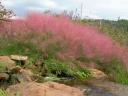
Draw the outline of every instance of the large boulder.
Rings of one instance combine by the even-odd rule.
[[[28,83],[30,82],[24,82],[22,83],[10,86],[7,90],[6,89],[7,93],[12,94],[17,94],[15,93],[20,92],[20,96],[83,96],[82,92],[78,89],[73,87],[72,87],[66,85],[53,82],[38,83],[34,82]]]

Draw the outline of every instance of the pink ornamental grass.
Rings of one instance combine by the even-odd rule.
[[[103,62],[108,62],[113,58],[117,58],[125,62],[125,64],[128,60],[127,57],[127,52],[125,49],[118,45],[114,45],[112,40],[104,35],[100,33],[95,29],[92,29],[88,27],[81,25],[75,23],[68,18],[63,16],[58,17],[54,16],[48,16],[38,13],[30,13],[32,14],[27,14],[26,18],[23,20],[16,20],[11,23],[6,23],[0,26],[2,26],[0,29],[1,30],[0,34],[7,37],[11,37],[19,39],[24,42],[25,38],[25,36],[32,34],[33,34],[33,38],[29,38],[29,39],[33,39],[27,41],[31,41],[34,39],[36,42],[37,40],[39,41],[37,45],[37,47],[41,48],[44,53],[47,48],[48,50],[47,46],[50,44],[59,42],[61,47],[61,52],[59,49],[59,52],[55,50],[55,57],[56,55],[59,57],[64,59],[67,58],[71,58],[75,60],[80,57],[83,56],[86,58],[91,59],[97,59]],[[37,37],[35,36],[38,35]]]

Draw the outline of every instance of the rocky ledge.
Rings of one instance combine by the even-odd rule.
[[[71,87],[66,85],[53,82],[38,83],[34,82],[24,82],[22,83],[18,83],[20,84],[13,85],[8,88],[7,87],[7,91],[6,89],[7,93],[11,94],[15,94],[19,93],[20,95],[21,96],[83,96],[82,92],[78,89],[73,87]]]

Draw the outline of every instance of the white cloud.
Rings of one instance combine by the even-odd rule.
[[[23,17],[15,16],[14,16],[9,19],[25,19]]]
[[[41,11],[50,10],[54,12],[60,12],[64,10],[72,11],[72,9],[75,13],[76,8],[78,9],[78,13],[82,12],[80,7],[81,3],[83,3],[83,12],[82,10],[83,14],[83,17],[89,15],[91,17],[97,18],[101,18],[106,19],[106,18],[113,19],[117,19],[119,15],[122,18],[126,18],[128,19],[127,11],[128,9],[127,3],[128,5],[128,0],[63,0],[65,1],[59,0],[37,0],[39,1],[33,0],[1,0],[3,6],[4,5],[6,9],[6,5],[8,10],[8,8],[9,8],[15,11],[16,10],[16,12],[20,12],[25,13],[25,11],[23,12],[24,8],[26,10],[32,10]],[[15,9],[13,9],[14,7]],[[91,9],[91,13],[90,11]],[[20,11],[17,11],[18,10]]]
[[[52,0],[44,0],[46,1],[42,0],[44,1],[40,0],[36,2],[39,3],[37,4],[44,6],[44,7],[57,8],[59,6]]]
[[[30,11],[41,11],[45,9],[41,7],[40,7],[26,7],[25,10]]]
[[[17,6],[22,8],[22,6],[21,6],[24,1],[24,0],[23,1],[17,0],[1,0],[0,3],[1,1],[2,5],[8,8],[8,7],[11,8],[9,7],[13,7]]]
[[[14,6],[14,4],[15,6],[14,1],[2,1],[2,5],[5,6]]]
[[[122,17],[122,18],[124,17],[128,19],[127,12],[128,8],[127,3],[128,5],[128,1],[126,0],[81,0],[77,1],[79,0],[74,0],[74,3],[73,0],[69,0],[71,4],[71,1],[72,3],[73,1],[72,6],[78,5],[76,6],[80,11],[80,7],[78,7],[82,4],[80,3],[83,3],[83,17],[85,13],[85,15],[89,15],[91,17],[106,19],[109,19],[107,18],[117,20],[118,16]],[[92,10],[91,11],[91,12],[88,11]]]
[[[58,9],[62,10],[66,10],[69,9],[65,6],[61,6],[63,7],[59,7]]]
[[[55,9],[60,10],[66,10],[67,8],[66,4],[65,6],[60,5],[54,0],[44,0],[46,1],[39,0],[37,3],[43,7],[48,8],[46,9],[50,8],[48,9],[53,9],[57,10]],[[62,3],[63,3],[63,2],[62,1]]]

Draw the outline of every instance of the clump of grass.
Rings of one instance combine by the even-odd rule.
[[[75,65],[69,66],[73,63],[69,62],[61,62],[60,60],[56,60],[52,59],[53,60],[46,60],[44,61],[47,66],[49,69],[49,73],[52,74],[56,74],[56,76],[67,76],[79,78],[86,78],[90,77],[91,74],[89,70],[81,68],[79,67],[81,66]]]
[[[90,62],[94,62],[99,65],[105,68],[105,69],[110,67],[106,67],[106,65],[112,66],[110,62],[114,58],[115,58],[122,62],[121,65],[125,65],[125,66],[128,71],[127,63],[128,59],[126,58],[128,57],[127,52],[124,48],[117,44],[113,44],[115,43],[109,38],[99,32],[98,31],[98,30],[75,23],[68,18],[63,16],[58,17],[52,16],[46,16],[39,13],[31,13],[33,14],[28,14],[25,19],[21,20],[19,19],[12,22],[5,23],[1,24],[0,31],[1,38],[0,40],[6,40],[6,45],[5,45],[0,49],[3,51],[0,51],[3,54],[25,54],[34,59],[35,60],[44,60],[42,61],[49,60],[59,61],[63,62],[66,66],[66,62],[72,62],[74,65],[74,62],[81,62],[82,66],[86,66],[87,63],[90,64]],[[60,68],[60,65],[54,64],[50,70],[56,66],[62,70],[64,71],[62,65]],[[4,44],[2,42],[0,45]]]
[[[0,96],[13,96],[15,95],[7,94],[5,90],[0,90]]]

